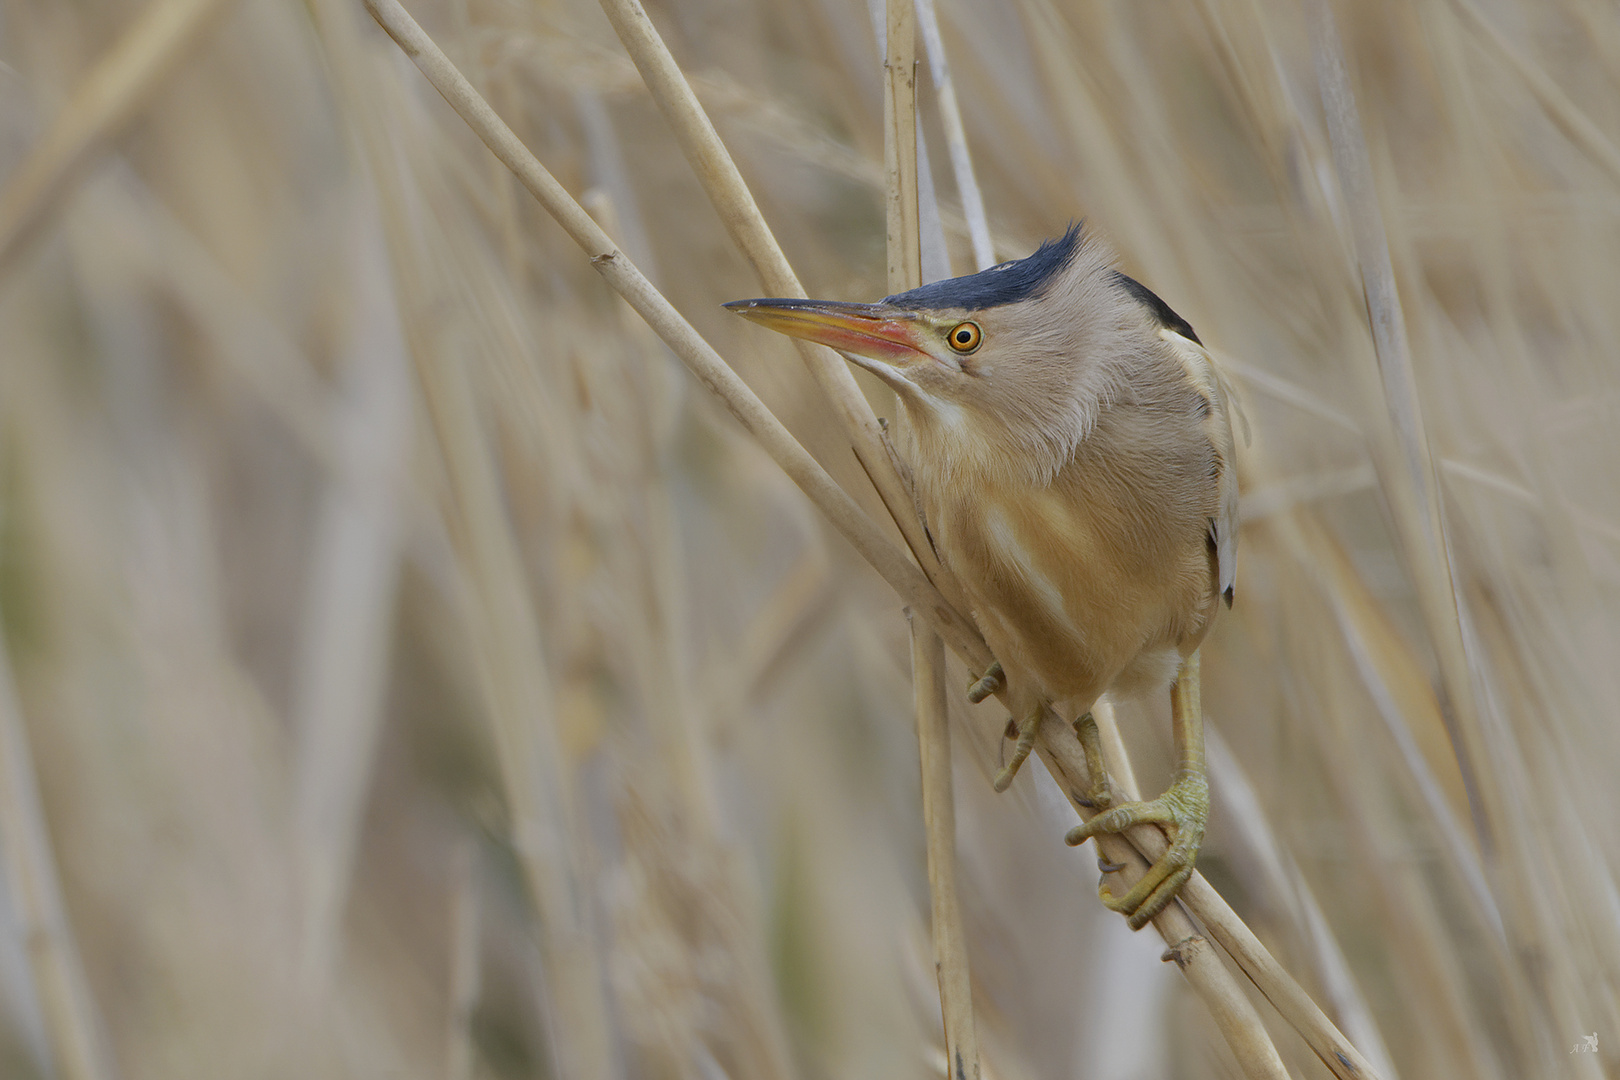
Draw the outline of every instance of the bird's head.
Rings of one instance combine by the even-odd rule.
[[[1005,474],[1010,468],[1049,477],[1067,461],[1103,406],[1119,389],[1119,364],[1140,338],[1140,315],[1110,277],[1110,254],[1074,225],[1063,237],[1043,244],[1034,254],[972,275],[937,282],[872,304],[798,299],[755,299],[727,303],[725,308],[779,332],[830,346],[895,389],[916,429],[910,437],[938,466],[951,470],[976,467]]]

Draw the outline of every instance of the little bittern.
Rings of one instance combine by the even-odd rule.
[[[1071,709],[1094,776],[1090,799],[1100,807],[1110,804],[1091,707],[1105,692],[1115,699],[1151,694],[1170,682],[1179,771],[1171,787],[1158,799],[1114,807],[1069,832],[1069,844],[1144,822],[1164,822],[1176,831],[1170,851],[1122,898],[1100,887],[1103,900],[1139,927],[1163,909],[1191,872],[1209,813],[1201,720],[1198,713],[1196,651],[1222,604],[1233,601],[1237,498],[1227,388],[1191,326],[1150,290],[1111,267],[1112,256],[1097,240],[1074,227],[1026,258],[889,297],[875,304],[788,299],[744,300],[725,307],[779,332],[829,345],[894,388],[905,416],[897,438],[936,554],[959,581],[998,663],[969,692],[975,701],[1006,686],[1019,744],[995,786],[1003,790],[1034,743],[1047,701]]]

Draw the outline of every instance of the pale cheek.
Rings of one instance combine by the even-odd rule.
[[[969,423],[967,413],[964,407],[952,401],[936,399],[930,399],[932,418],[937,427],[945,434],[954,438],[959,438],[967,432]]]

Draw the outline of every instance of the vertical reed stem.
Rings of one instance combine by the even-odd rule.
[[[993,659],[982,637],[911,562],[905,559],[702,338],[649,283],[492,110],[397,0],[365,0],[367,8],[446,100],[582,248],[607,282],[621,294],[693,373],[728,408],[821,511],[891,585],[914,614],[925,619],[972,670],[983,670]],[[1335,1059],[1349,1063],[1334,1072],[1344,1080],[1371,1080],[1375,1072],[1361,1065],[1357,1053],[1220,897],[1196,873],[1182,895],[1216,937],[1243,945],[1226,947],[1270,1000],[1302,1005],[1285,1013],[1333,1068]],[[1209,1004],[1230,1046],[1264,1046],[1252,1075],[1286,1077],[1279,1060],[1252,1008],[1210,950],[1179,951],[1175,956],[1191,984]],[[1088,789],[1084,758],[1077,741],[1052,738],[1057,725],[1048,724],[1040,745],[1043,759],[1067,794]],[[1121,881],[1127,886],[1147,868],[1134,843],[1155,858],[1167,848],[1162,832],[1145,826],[1133,831],[1131,841],[1103,836],[1107,858],[1130,865]],[[1196,935],[1196,928],[1179,907],[1172,906],[1154,921],[1168,942],[1179,944]]]
[[[943,643],[931,627],[908,617],[912,637],[913,693],[919,752],[931,906],[931,931],[950,1077],[954,1080],[978,1080],[980,1064],[972,1002],[971,975],[957,889],[955,858],[956,838]],[[916,22],[912,0],[888,0],[884,83],[888,289],[895,294],[921,285],[921,269],[916,106]],[[897,405],[897,422],[904,419],[904,410]]]
[[[927,838],[927,859],[931,904],[931,929],[951,1080],[977,1080],[981,1073],[971,990],[971,973],[956,881],[955,819],[943,645],[938,636],[922,624],[912,622],[912,658],[917,730],[921,763],[923,811]]]

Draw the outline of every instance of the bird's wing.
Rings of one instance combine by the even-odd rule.
[[[1238,523],[1238,491],[1231,413],[1236,405],[1235,397],[1211,355],[1201,344],[1166,326],[1158,333],[1181,362],[1188,380],[1209,405],[1201,424],[1214,452],[1218,497],[1216,514],[1209,521],[1210,543],[1215,555],[1217,582],[1223,598],[1229,607],[1234,596]]]

